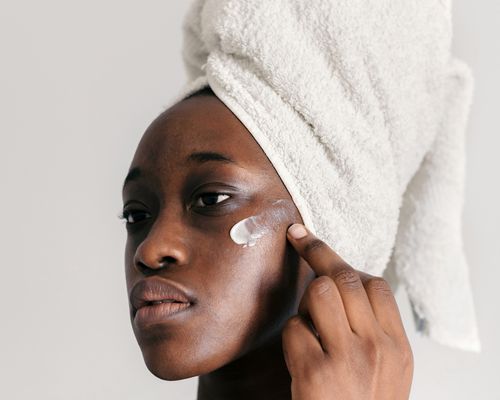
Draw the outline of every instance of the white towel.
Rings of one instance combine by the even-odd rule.
[[[184,21],[184,57],[188,79],[176,101],[208,85],[249,130],[272,163],[298,208],[306,225],[355,268],[380,277],[384,272],[395,288],[400,281],[407,291],[418,331],[440,343],[465,350],[481,352],[467,262],[463,251],[461,225],[465,172],[465,128],[474,83],[468,66],[451,55],[451,5],[449,0],[363,0],[199,0],[194,2]],[[390,280],[391,268],[397,281]]]

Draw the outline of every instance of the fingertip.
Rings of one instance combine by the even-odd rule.
[[[288,228],[287,233],[290,237],[297,240],[305,237],[308,233],[306,229],[303,224],[298,223],[294,223]]]

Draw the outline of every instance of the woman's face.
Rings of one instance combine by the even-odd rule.
[[[184,100],[166,111],[153,122],[142,137],[129,170],[138,169],[126,182],[123,191],[124,212],[127,219],[127,239],[125,258],[127,288],[129,296],[135,284],[153,276],[173,283],[195,299],[190,306],[160,321],[138,324],[133,305],[129,301],[132,326],[148,369],[160,379],[175,380],[209,373],[235,360],[280,334],[284,323],[296,310],[307,281],[312,278],[310,268],[300,260],[286,238],[286,228],[294,222],[303,222],[286,189],[264,153],[244,126],[218,98],[205,94]],[[251,245],[237,244],[230,235],[230,230],[238,221],[256,215],[259,223],[270,228]],[[212,156],[191,154],[204,152],[217,153],[230,158],[232,162]]]

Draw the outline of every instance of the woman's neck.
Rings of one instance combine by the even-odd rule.
[[[235,361],[215,371],[199,377],[197,400],[251,400],[291,400],[291,379],[283,355],[282,349],[281,334],[269,343],[249,353]]]

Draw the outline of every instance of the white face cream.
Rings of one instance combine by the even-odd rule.
[[[258,239],[271,232],[284,220],[290,217],[295,204],[287,199],[279,199],[273,201],[270,206],[261,213],[260,214],[248,217],[234,224],[230,231],[230,236],[235,243],[247,247],[254,246]]]

